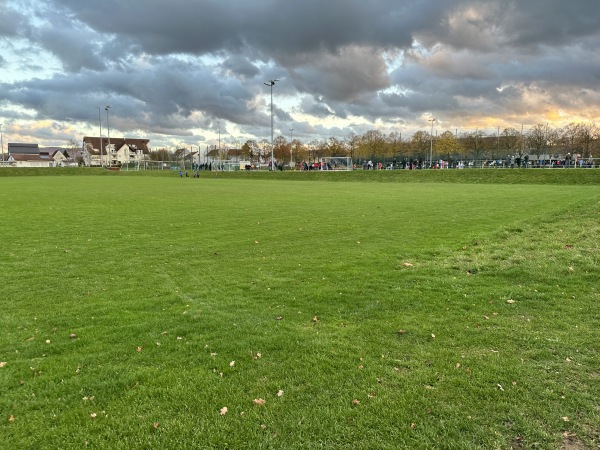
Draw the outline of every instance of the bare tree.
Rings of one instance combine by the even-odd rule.
[[[588,123],[580,125],[578,137],[582,147],[583,153],[585,155],[591,156],[591,147],[593,142],[598,139],[599,127],[593,122],[588,122]]]
[[[578,150],[577,149],[578,141],[580,133],[580,124],[571,122],[561,130],[561,134],[562,140],[567,150],[574,153]]]
[[[542,124],[538,124],[529,130],[526,141],[530,149],[535,151],[536,154],[539,155],[545,152],[547,146],[546,141],[546,125]]]
[[[356,149],[358,148],[360,141],[360,137],[354,133],[352,132],[347,136],[345,140],[348,153],[349,156],[354,160],[356,156]]]
[[[521,138],[520,133],[514,128],[504,128],[499,138],[500,145],[500,149],[506,154],[511,154],[518,153],[521,146]]]

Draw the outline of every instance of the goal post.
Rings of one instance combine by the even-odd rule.
[[[352,158],[347,156],[330,156],[328,157],[321,157],[320,162],[320,170],[345,171],[349,171],[353,170]]]

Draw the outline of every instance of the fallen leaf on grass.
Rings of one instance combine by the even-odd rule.
[[[15,419],[13,415],[10,415],[9,419],[7,420],[12,423],[13,421],[14,423]]]
[[[267,425],[263,423],[262,425],[261,423],[261,428],[262,430],[266,430],[267,429]]]
[[[94,419],[97,417],[97,414],[95,413],[91,413],[90,416],[93,420]]]
[[[7,364],[7,362],[0,362],[0,368],[5,367]]]
[[[140,346],[138,346],[136,350],[138,352],[142,352],[142,347]]]
[[[514,304],[515,302],[515,300],[511,299],[509,299],[505,302],[509,304]]]
[[[415,426],[415,423],[411,423],[410,425],[410,429],[413,430],[414,430]]]
[[[266,402],[267,401],[261,398],[257,398],[259,399],[253,399],[252,403],[254,404],[252,405],[260,406],[264,405]]]
[[[569,422],[570,421],[569,417],[565,416],[563,418],[562,416],[562,420],[565,422]]]
[[[361,402],[357,399],[353,399],[352,404],[355,406],[359,405],[360,403]]]
[[[76,339],[77,338],[77,334],[73,333],[72,333],[68,336],[72,339]]]
[[[403,265],[405,267],[413,267],[414,265],[412,263],[408,262],[404,262]]]
[[[284,392],[283,390],[279,390],[277,393],[277,397],[282,397]]]
[[[235,361],[231,361],[229,364],[230,367],[234,367],[235,365]]]
[[[153,422],[153,427],[154,429],[158,429],[159,425],[159,423],[157,422]]]
[[[318,322],[319,320],[317,316],[315,315],[313,318],[313,322]]]
[[[457,369],[461,367],[460,363],[457,362],[455,366],[456,368]]]
[[[229,409],[225,406],[220,409],[220,415],[223,415],[227,414],[228,410]]]
[[[401,329],[396,332],[399,334],[405,334],[406,332],[406,330],[402,329]]]

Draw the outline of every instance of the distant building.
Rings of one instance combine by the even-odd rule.
[[[18,143],[8,143],[8,154],[16,154],[35,155],[39,155],[39,148],[38,144]]]
[[[14,154],[9,154],[7,162],[8,160],[9,165],[16,167],[54,167],[55,163],[53,159],[46,155],[36,155]]]
[[[20,143],[8,143],[8,154],[3,165],[15,167],[62,167],[75,164],[72,154],[75,153],[70,149],[59,147],[48,147],[40,148],[38,144]]]
[[[15,167],[55,167],[55,162],[53,157],[47,154],[40,154],[40,150],[38,144],[16,143],[8,143],[8,150],[7,165]]]
[[[124,164],[142,162],[150,159],[150,149],[148,145],[149,139],[117,138],[110,138],[110,146],[108,138],[102,137],[83,137],[82,156],[84,164],[88,166],[119,166]]]
[[[46,155],[51,157],[55,162],[55,167],[64,167],[73,165],[77,165],[77,164],[74,158],[75,152],[71,149],[59,147],[43,147],[39,148],[39,155]]]

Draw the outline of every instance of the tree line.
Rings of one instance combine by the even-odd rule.
[[[377,130],[370,130],[361,135],[352,133],[342,139],[335,137],[307,142],[297,139],[288,140],[282,135],[275,137],[273,144],[273,152],[276,160],[284,163],[306,161],[318,161],[321,157],[332,156],[349,156],[356,162],[370,160],[374,161],[432,160],[501,159],[513,156],[535,155],[549,157],[563,157],[568,153],[588,158],[600,150],[600,128],[593,122],[587,123],[572,123],[560,128],[553,128],[545,124],[538,124],[525,131],[512,128],[498,129],[490,133],[488,129],[462,132],[449,130],[433,134],[425,130],[420,130],[405,139],[400,132],[393,131],[387,134]],[[271,151],[270,141],[264,139],[260,141],[249,139],[236,149],[236,156],[248,161],[265,161],[270,159]],[[174,152],[164,149],[151,151],[151,159],[162,161],[185,158],[186,148],[181,148]],[[233,150],[227,146],[217,149],[215,145],[210,153],[221,159],[228,159],[228,153]]]

